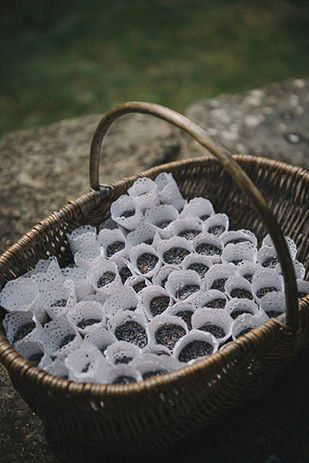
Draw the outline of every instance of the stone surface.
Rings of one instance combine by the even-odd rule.
[[[0,221],[0,253],[41,219],[60,207],[69,199],[73,199],[88,191],[88,169],[90,140],[101,115],[92,115],[65,121],[35,130],[12,133],[0,139],[0,198],[1,202]],[[156,458],[168,461],[183,456],[198,459],[201,451],[209,463],[267,463],[271,462],[302,463],[309,461],[309,424],[304,399],[309,386],[308,378],[306,374],[309,350],[302,352],[285,370],[265,396],[238,407],[193,437],[157,454]],[[233,152],[259,154],[308,168],[308,142],[306,138],[309,124],[308,103],[308,79],[281,83],[237,95],[220,97],[193,103],[185,113],[207,130],[209,134]],[[154,165],[185,157],[200,156],[203,152],[196,142],[164,122],[148,116],[133,115],[120,118],[108,134],[102,150],[100,175],[101,183],[110,183]],[[40,419],[27,406],[12,386],[5,369],[0,364],[0,463],[35,463],[119,461],[124,459],[90,453],[77,445],[62,445],[57,447],[51,437],[45,435]],[[145,457],[125,460],[128,461],[145,461]],[[285,138],[290,133],[290,142]]]
[[[278,83],[235,95],[223,95],[214,99],[206,99],[192,103],[186,110],[186,115],[206,130],[212,138],[218,141],[233,153],[249,154],[263,156],[301,166],[309,168],[309,80],[301,79],[296,79],[290,81]]]
[[[0,253],[5,250],[34,225],[49,214],[63,206],[70,199],[74,199],[88,191],[89,185],[89,153],[91,138],[101,117],[100,115],[93,115],[60,122],[37,129],[12,133],[0,138],[0,174],[1,184],[0,199],[1,203],[0,222]],[[148,168],[178,158],[180,150],[180,141],[173,135],[175,130],[168,123],[148,116],[136,114],[123,116],[114,123],[104,141],[101,154],[100,179],[101,183],[109,184]]]

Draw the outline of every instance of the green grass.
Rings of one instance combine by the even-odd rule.
[[[309,75],[309,8],[306,1],[284,0],[280,1],[206,0],[62,0],[10,0],[0,15],[1,64],[0,77],[0,135],[15,130],[44,125],[54,121],[92,113],[103,113],[119,102],[138,99],[157,102],[183,112],[187,106],[197,99],[212,97],[222,93],[234,93],[276,81]]]

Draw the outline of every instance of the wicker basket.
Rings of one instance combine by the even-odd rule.
[[[164,107],[150,103],[133,102],[118,106],[103,117],[94,135],[90,152],[90,192],[67,204],[34,227],[0,257],[0,289],[8,281],[32,269],[39,259],[55,255],[63,266],[73,261],[65,233],[85,223],[98,225],[108,216],[111,203],[128,189],[139,176],[154,178],[164,170],[173,174],[185,198],[190,199],[195,196],[205,196],[213,202],[216,211],[226,212],[230,216],[231,228],[249,228],[261,239],[268,231],[275,244],[284,275],[287,309],[281,317],[270,320],[241,337],[213,355],[175,372],[127,385],[105,385],[77,383],[48,374],[21,357],[8,343],[4,334],[0,330],[0,359],[7,369],[14,386],[33,411],[40,416],[48,432],[56,431],[69,440],[104,448],[105,452],[128,454],[148,453],[169,446],[194,433],[233,407],[248,399],[258,396],[269,388],[276,376],[309,341],[309,296],[298,301],[295,275],[284,237],[288,234],[298,245],[298,258],[306,267],[306,279],[309,279],[309,231],[308,222],[309,174],[306,170],[268,159],[244,155],[231,155],[222,147],[211,141],[203,130],[185,117]],[[99,184],[99,155],[103,138],[111,124],[120,116],[130,112],[139,112],[156,116],[172,123],[191,135],[215,156],[178,161],[156,167],[108,186]]]

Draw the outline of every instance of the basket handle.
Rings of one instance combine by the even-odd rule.
[[[101,119],[93,136],[90,149],[90,187],[94,190],[100,190],[99,177],[99,167],[101,146],[104,137],[112,123],[119,117],[128,113],[139,113],[152,115],[171,123],[184,131],[192,137],[215,156],[220,162],[225,170],[230,174],[237,184],[247,195],[259,213],[271,237],[276,249],[281,266],[285,285],[286,309],[286,325],[293,330],[298,330],[298,298],[296,277],[294,268],[285,238],[271,210],[266,203],[260,192],[248,176],[228,151],[222,146],[211,140],[205,130],[181,114],[161,105],[145,102],[133,101],[116,106]]]

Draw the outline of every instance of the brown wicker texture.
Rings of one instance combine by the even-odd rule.
[[[161,106],[148,103],[134,102],[118,106],[103,118],[93,138],[90,160],[90,192],[67,204],[34,227],[0,257],[0,289],[8,281],[30,270],[38,260],[55,254],[63,266],[73,261],[65,233],[85,223],[97,225],[108,215],[111,203],[128,189],[139,176],[155,178],[160,172],[168,171],[173,174],[185,198],[190,199],[196,196],[204,196],[212,201],[217,212],[225,212],[230,218],[230,229],[249,228],[261,239],[269,232],[275,243],[284,273],[287,304],[287,313],[278,318],[270,320],[241,337],[213,355],[175,372],[127,385],[103,385],[77,383],[48,374],[21,357],[9,344],[0,329],[0,360],[6,367],[14,386],[28,404],[41,418],[48,431],[60,433],[67,439],[103,448],[105,452],[128,454],[146,453],[166,447],[194,433],[230,409],[267,391],[276,376],[309,341],[309,296],[297,302],[295,274],[283,236],[288,234],[298,245],[298,258],[306,266],[306,279],[309,279],[309,212],[308,208],[309,190],[309,174],[306,170],[280,162],[246,155],[230,155],[225,149],[209,140],[205,132],[183,116]],[[102,140],[112,122],[121,115],[131,111],[155,115],[180,127],[196,139],[215,156],[183,160],[158,166],[109,186],[99,186],[99,156]],[[4,314],[0,309],[0,321]]]

